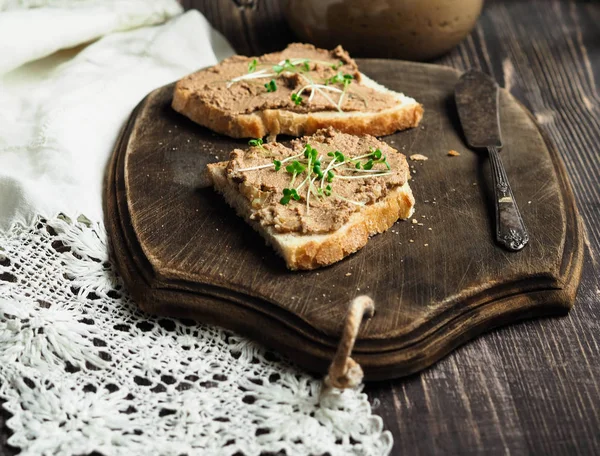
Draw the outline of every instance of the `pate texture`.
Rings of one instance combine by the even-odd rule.
[[[251,218],[266,226],[270,226],[279,233],[294,232],[305,234],[329,233],[338,229],[348,221],[351,215],[366,205],[371,205],[385,198],[389,191],[403,185],[409,179],[409,171],[405,156],[378,139],[369,135],[360,137],[326,129],[318,132],[314,135],[292,141],[290,147],[277,143],[267,144],[245,150],[237,149],[232,152],[226,170],[227,178],[236,183],[241,194],[251,202],[252,212]],[[321,179],[314,179],[314,190],[330,185],[330,194],[317,195],[315,191],[308,193],[307,171],[299,174],[291,185],[292,175],[285,170],[285,165],[294,162],[287,160],[277,172],[271,164],[276,160],[281,161],[302,153],[307,144],[316,149],[324,170],[332,159],[327,153],[340,152],[348,159],[363,156],[378,148],[391,169],[383,163],[375,163],[370,170],[357,171],[352,163],[335,167],[336,177],[328,184],[326,178],[321,184]],[[284,189],[301,185],[305,181],[298,192],[299,200],[290,199],[287,204],[280,204]]]
[[[339,74],[349,75],[353,78],[346,91],[339,108],[345,112],[360,111],[378,112],[397,105],[398,101],[390,94],[376,90],[361,84],[361,76],[354,60],[339,46],[330,52],[307,44],[293,43],[281,52],[266,54],[260,57],[233,56],[214,66],[189,75],[178,82],[178,89],[191,92],[193,98],[209,106],[226,111],[232,115],[248,114],[269,109],[282,109],[300,113],[323,111],[337,111],[340,93],[326,89],[316,90],[310,101],[312,89],[308,87],[302,94],[303,102],[297,105],[290,97],[312,83],[326,85],[341,91],[343,86],[339,83],[327,83],[327,80]],[[243,79],[235,82],[231,80],[247,75],[256,75],[258,71],[266,69],[271,73],[271,68],[287,59],[294,61],[306,61],[306,67],[302,66],[302,71],[283,71],[279,74],[263,78]],[[275,82],[276,90],[268,91],[265,86],[272,78]],[[256,59],[256,73],[249,73],[249,65]]]

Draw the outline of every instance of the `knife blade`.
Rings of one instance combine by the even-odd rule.
[[[529,236],[516,202],[504,167],[499,155],[499,151],[502,146],[498,98],[499,92],[498,86],[494,80],[484,73],[477,70],[470,70],[463,74],[455,88],[455,99],[459,117],[468,146],[474,149],[486,149],[489,155],[492,172],[494,190],[495,210],[496,241],[506,249],[512,251],[519,251],[529,242]]]

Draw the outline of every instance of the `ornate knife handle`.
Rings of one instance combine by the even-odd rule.
[[[528,243],[529,237],[509,183],[505,170],[496,147],[487,147],[489,154],[493,178],[496,215],[496,240],[507,249],[513,251],[519,251]]]

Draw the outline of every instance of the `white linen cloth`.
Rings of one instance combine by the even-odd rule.
[[[232,49],[198,12],[184,13],[174,0],[0,0],[0,397],[13,417],[7,422],[13,433],[8,442],[20,448],[24,456],[85,454],[96,451],[106,455],[177,454],[229,455],[240,451],[249,456],[284,451],[288,454],[377,455],[390,453],[393,439],[378,416],[373,416],[366,395],[358,390],[322,391],[322,381],[273,356],[262,347],[219,328],[146,315],[136,309],[110,263],[102,219],[101,192],[105,168],[120,129],[134,107],[149,91],[232,54]]]
[[[76,8],[66,7],[67,2],[50,2],[61,6],[0,12],[0,71],[67,47],[71,49],[40,61],[33,62],[0,76],[0,229],[6,229],[15,222],[30,223],[37,214],[50,217],[60,212],[73,214],[83,211],[91,219],[102,220],[101,196],[102,179],[106,164],[119,130],[132,109],[149,91],[202,67],[210,65],[233,53],[227,42],[212,29],[200,12],[190,11],[161,26],[141,28],[124,32],[111,32],[158,22],[182,12],[175,0],[116,0],[104,2],[83,0],[71,2]],[[73,48],[97,38],[95,42],[83,48]]]

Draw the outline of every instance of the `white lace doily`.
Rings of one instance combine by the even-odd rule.
[[[13,433],[8,443],[22,449],[22,454],[86,454],[97,450],[105,455],[167,454],[258,455],[265,451],[286,454],[374,455],[390,453],[392,442],[391,433],[382,430],[382,419],[373,415],[365,394],[355,390],[333,391],[321,396],[321,380],[313,378],[259,345],[217,327],[142,314],[128,296],[109,261],[103,225],[80,218],[76,221],[60,217],[49,221],[41,219],[32,227],[15,226],[9,233],[0,234],[0,396],[7,402],[3,405],[14,416],[7,422]]]

